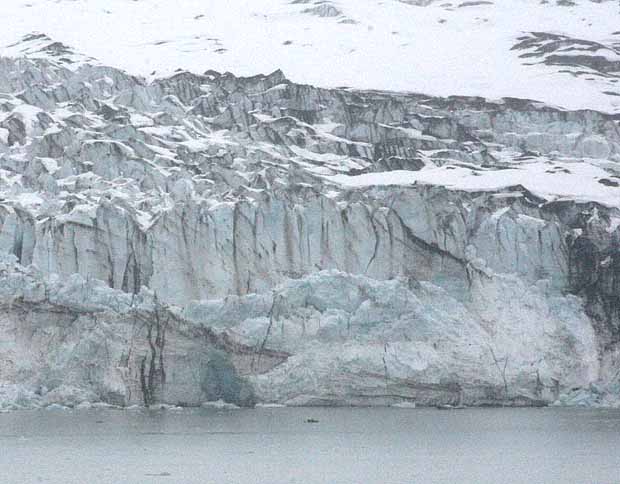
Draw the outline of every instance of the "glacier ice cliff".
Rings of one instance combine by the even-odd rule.
[[[620,393],[620,117],[593,111],[569,111],[522,99],[444,98],[386,92],[325,89],[292,83],[279,71],[246,79],[209,70],[201,75],[185,72],[148,82],[82,56],[38,33],[22,39],[19,58],[0,58],[0,409],[59,404],[73,406],[83,403],[196,405],[219,399],[244,406],[260,402],[308,405],[468,404],[473,405],[617,404]]]

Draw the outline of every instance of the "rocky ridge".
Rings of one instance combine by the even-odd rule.
[[[593,111],[567,111],[522,99],[442,98],[386,92],[324,89],[289,82],[281,71],[248,78],[208,71],[201,75],[185,72],[148,82],[82,56],[41,34],[32,34],[18,45],[22,58],[0,58],[0,302],[4,308],[0,323],[0,405],[6,408],[101,401],[121,405],[166,403],[192,406],[218,399],[245,405],[260,402],[295,404],[543,404],[555,402],[614,405],[620,392],[620,130],[618,117]]]

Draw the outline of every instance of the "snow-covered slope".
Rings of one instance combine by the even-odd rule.
[[[617,1],[564,0],[424,1],[410,0],[177,0],[5,0],[2,6],[3,28],[0,32],[0,45],[10,45],[31,32],[41,32],[107,64],[144,76],[164,76],[179,68],[199,73],[209,68],[248,76],[281,68],[294,81],[327,87],[340,86],[426,93],[432,95],[479,95],[487,98],[514,97],[533,99],[572,109],[589,108],[607,112],[620,112],[620,7]],[[0,52],[5,55],[19,53],[17,46]]]

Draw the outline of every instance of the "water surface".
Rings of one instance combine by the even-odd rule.
[[[120,411],[115,410],[64,411],[48,410],[0,414],[0,483],[5,484],[47,483],[52,484],[252,484],[256,483],[291,484],[513,483],[620,484],[620,411],[579,409],[480,409],[450,410],[377,408],[373,409],[327,408],[262,408],[249,410]],[[319,423],[306,423],[309,418],[317,419]]]

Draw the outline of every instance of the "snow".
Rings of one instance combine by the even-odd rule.
[[[616,217],[612,217],[610,221],[610,225],[608,229],[607,228],[608,233],[612,233],[618,229],[619,226],[620,228],[620,218]]]
[[[409,138],[424,141],[435,141],[437,140],[434,136],[424,135],[419,130],[412,128],[407,128],[396,126],[392,126],[379,123],[378,125],[384,128],[390,129],[394,129],[402,132],[406,134]]]
[[[229,138],[227,130],[222,130],[209,133],[201,133],[201,138],[195,139],[189,139],[179,144],[185,146],[189,151],[196,152],[206,151],[214,145],[219,145],[230,146],[236,144]],[[152,134],[156,134],[153,130]],[[154,131],[157,128],[153,128]]]
[[[143,127],[151,127],[155,124],[151,118],[140,114],[134,113],[130,115],[130,121],[132,125],[138,128]]]
[[[371,173],[354,176],[341,174],[325,177],[325,179],[350,188],[384,185],[409,185],[418,184],[441,185],[451,189],[467,191],[495,191],[520,184],[534,194],[550,201],[565,198],[577,201],[594,201],[610,207],[620,207],[620,187],[606,186],[597,181],[602,178],[606,178],[610,174],[585,160],[580,162],[556,162],[552,163],[541,161],[521,164],[516,168],[496,170],[473,170],[462,166],[446,165],[442,167],[426,167],[419,171],[398,170],[386,172]],[[568,174],[561,169],[568,170]]]
[[[43,110],[35,106],[28,104],[19,104],[9,113],[3,116],[4,119],[12,115],[16,115],[23,121],[27,136],[32,136],[34,132],[35,127],[37,126],[38,122],[37,116],[41,113],[43,113]]]
[[[56,173],[60,168],[56,159],[45,157],[41,157],[40,160],[43,165],[47,171],[48,173],[52,174]]]
[[[542,65],[526,66],[518,51],[511,51],[518,37],[528,32],[551,32],[602,43],[611,43],[620,23],[620,9],[615,1],[596,3],[583,0],[570,7],[559,7],[553,2],[542,3],[537,0],[497,0],[493,3],[462,8],[446,8],[444,2],[434,2],[423,8],[392,0],[339,0],[332,3],[344,15],[326,18],[304,13],[311,4],[294,4],[287,0],[264,0],[260,2],[204,0],[140,0],[32,0],[3,2],[3,12],[8,21],[0,33],[0,45],[8,45],[36,30],[101,61],[144,76],[171,75],[178,67],[201,73],[210,68],[248,76],[281,68],[294,81],[330,87],[336,86],[422,92],[433,95],[479,95],[491,98],[513,97],[530,98],[573,109],[588,108],[620,113],[620,97],[603,94],[609,84],[603,79],[588,80],[557,72],[556,68]],[[0,54],[19,55],[13,47]],[[340,23],[348,18],[356,23]]]
[[[97,207],[93,205],[87,204],[79,204],[81,205],[76,205],[70,213],[61,215],[56,218],[61,223],[67,223],[71,222],[77,224],[85,226],[93,226],[93,222],[96,218],[96,211]]]
[[[290,150],[298,156],[310,160],[326,164],[329,164],[333,162],[337,164],[346,162],[349,158],[343,155],[337,155],[330,153],[326,153],[322,154],[313,152],[306,149],[295,146],[290,146]]]
[[[22,193],[18,195],[15,199],[16,202],[25,207],[30,206],[34,206],[39,205],[43,203],[43,199],[41,197],[38,193],[30,192],[25,192],[27,193]]]

